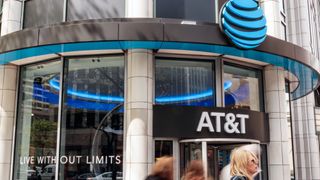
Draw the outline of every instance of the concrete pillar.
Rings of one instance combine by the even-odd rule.
[[[295,172],[297,180],[320,180],[320,165],[319,148],[319,144],[318,139],[316,135],[315,116],[314,107],[314,97],[313,93],[303,98],[293,101],[292,106],[292,114],[294,118],[293,124],[293,128],[294,132],[293,138],[295,146],[294,145],[295,161]]]
[[[13,130],[15,126],[14,124],[15,114],[16,89],[16,81],[17,67],[15,66],[8,65],[4,66],[0,66],[0,169],[1,179],[5,180],[9,180],[11,171],[10,171],[12,163],[11,159],[13,151],[12,146],[14,141],[13,136]]]
[[[127,54],[126,71],[126,81],[128,85],[126,89],[126,97],[125,106],[126,110],[125,127],[125,155],[124,159],[125,165],[124,164],[125,179],[132,180],[140,180],[147,176],[151,169],[153,160],[152,150],[151,152],[153,142],[152,133],[152,110],[154,91],[153,92],[154,76],[153,68],[154,64],[153,52],[151,50],[135,49],[133,50],[129,50]]]
[[[269,115],[270,138],[270,142],[267,147],[268,155],[268,166],[269,180],[277,180],[281,179],[286,180],[290,179],[289,153],[289,147],[288,126],[286,114],[285,82],[284,71],[278,67],[268,66],[264,69],[265,79],[265,91],[266,107],[266,111]]]
[[[281,21],[280,6],[280,2],[278,2],[282,0],[260,0],[261,8],[263,9],[265,16],[267,20],[267,34],[278,38],[281,38]]]
[[[153,16],[153,1],[151,0],[126,0],[126,17],[135,18],[152,18]]]
[[[315,127],[314,94],[313,93],[292,102],[292,119],[294,148],[295,166],[295,174],[297,180],[319,180],[320,178],[319,141],[316,135]],[[310,1],[292,0],[287,0],[287,14],[288,36],[289,41],[311,51],[316,48],[312,42],[311,38],[316,39],[318,36],[311,31],[316,22],[310,19]]]
[[[21,30],[22,18],[22,1],[14,0],[4,0],[3,4],[2,15],[1,34],[1,36],[20,30]]]
[[[14,144],[13,134],[15,126],[15,111],[17,75],[17,66],[11,65],[0,65],[0,171],[1,179],[5,180],[9,180],[11,175],[12,160],[13,150],[13,142]],[[21,19],[22,11],[22,2],[15,0],[6,0],[3,2],[1,32],[1,36],[20,30],[22,21]]]
[[[288,33],[287,37],[289,42],[296,44],[310,51],[311,51],[311,45],[310,28],[308,8],[308,1],[294,0],[286,0],[287,8],[287,25]]]

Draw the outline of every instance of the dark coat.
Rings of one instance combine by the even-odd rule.
[[[150,175],[148,176],[147,176],[145,180],[165,180],[165,179],[159,176],[155,175]]]
[[[231,177],[231,180],[246,180],[248,179],[244,176],[235,176]]]

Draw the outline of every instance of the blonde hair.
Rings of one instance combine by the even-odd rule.
[[[230,170],[230,174],[233,176],[244,176],[248,178],[249,180],[253,180],[253,179],[252,175],[249,174],[247,170],[247,166],[249,165],[250,158],[253,157],[255,162],[258,162],[258,159],[256,155],[250,151],[245,150],[240,148],[236,148],[232,151],[231,155]]]
[[[162,178],[168,180],[173,180],[173,158],[168,156],[162,156],[164,157],[157,158],[157,160],[153,167],[152,172],[151,174],[154,175],[160,176]]]

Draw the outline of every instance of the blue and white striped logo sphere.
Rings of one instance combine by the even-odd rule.
[[[233,44],[240,48],[245,49],[252,49],[258,46],[265,40],[267,31],[266,22],[263,12],[256,0],[229,0],[224,6],[221,12],[221,22],[220,26],[223,32],[226,34]]]

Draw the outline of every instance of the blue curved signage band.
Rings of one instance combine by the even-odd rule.
[[[186,50],[206,52],[222,54],[251,59],[282,67],[295,75],[299,80],[299,85],[296,90],[292,94],[292,98],[295,99],[305,95],[313,90],[317,86],[318,80],[318,73],[305,65],[292,59],[269,53],[252,50],[243,50],[228,46],[204,44],[195,43],[151,41],[100,41],[98,42],[90,42],[76,43],[60,44],[41,46],[17,50],[0,54],[0,64],[7,64],[13,61],[27,58],[31,58],[39,56],[59,54],[61,53],[81,51],[100,50],[125,49],[157,49]]]
[[[252,49],[258,46],[265,40],[267,31],[266,23],[266,19],[263,14],[263,12],[256,0],[229,0],[222,8],[221,12],[221,16],[220,25],[221,29],[235,46],[239,48],[246,49]]]

